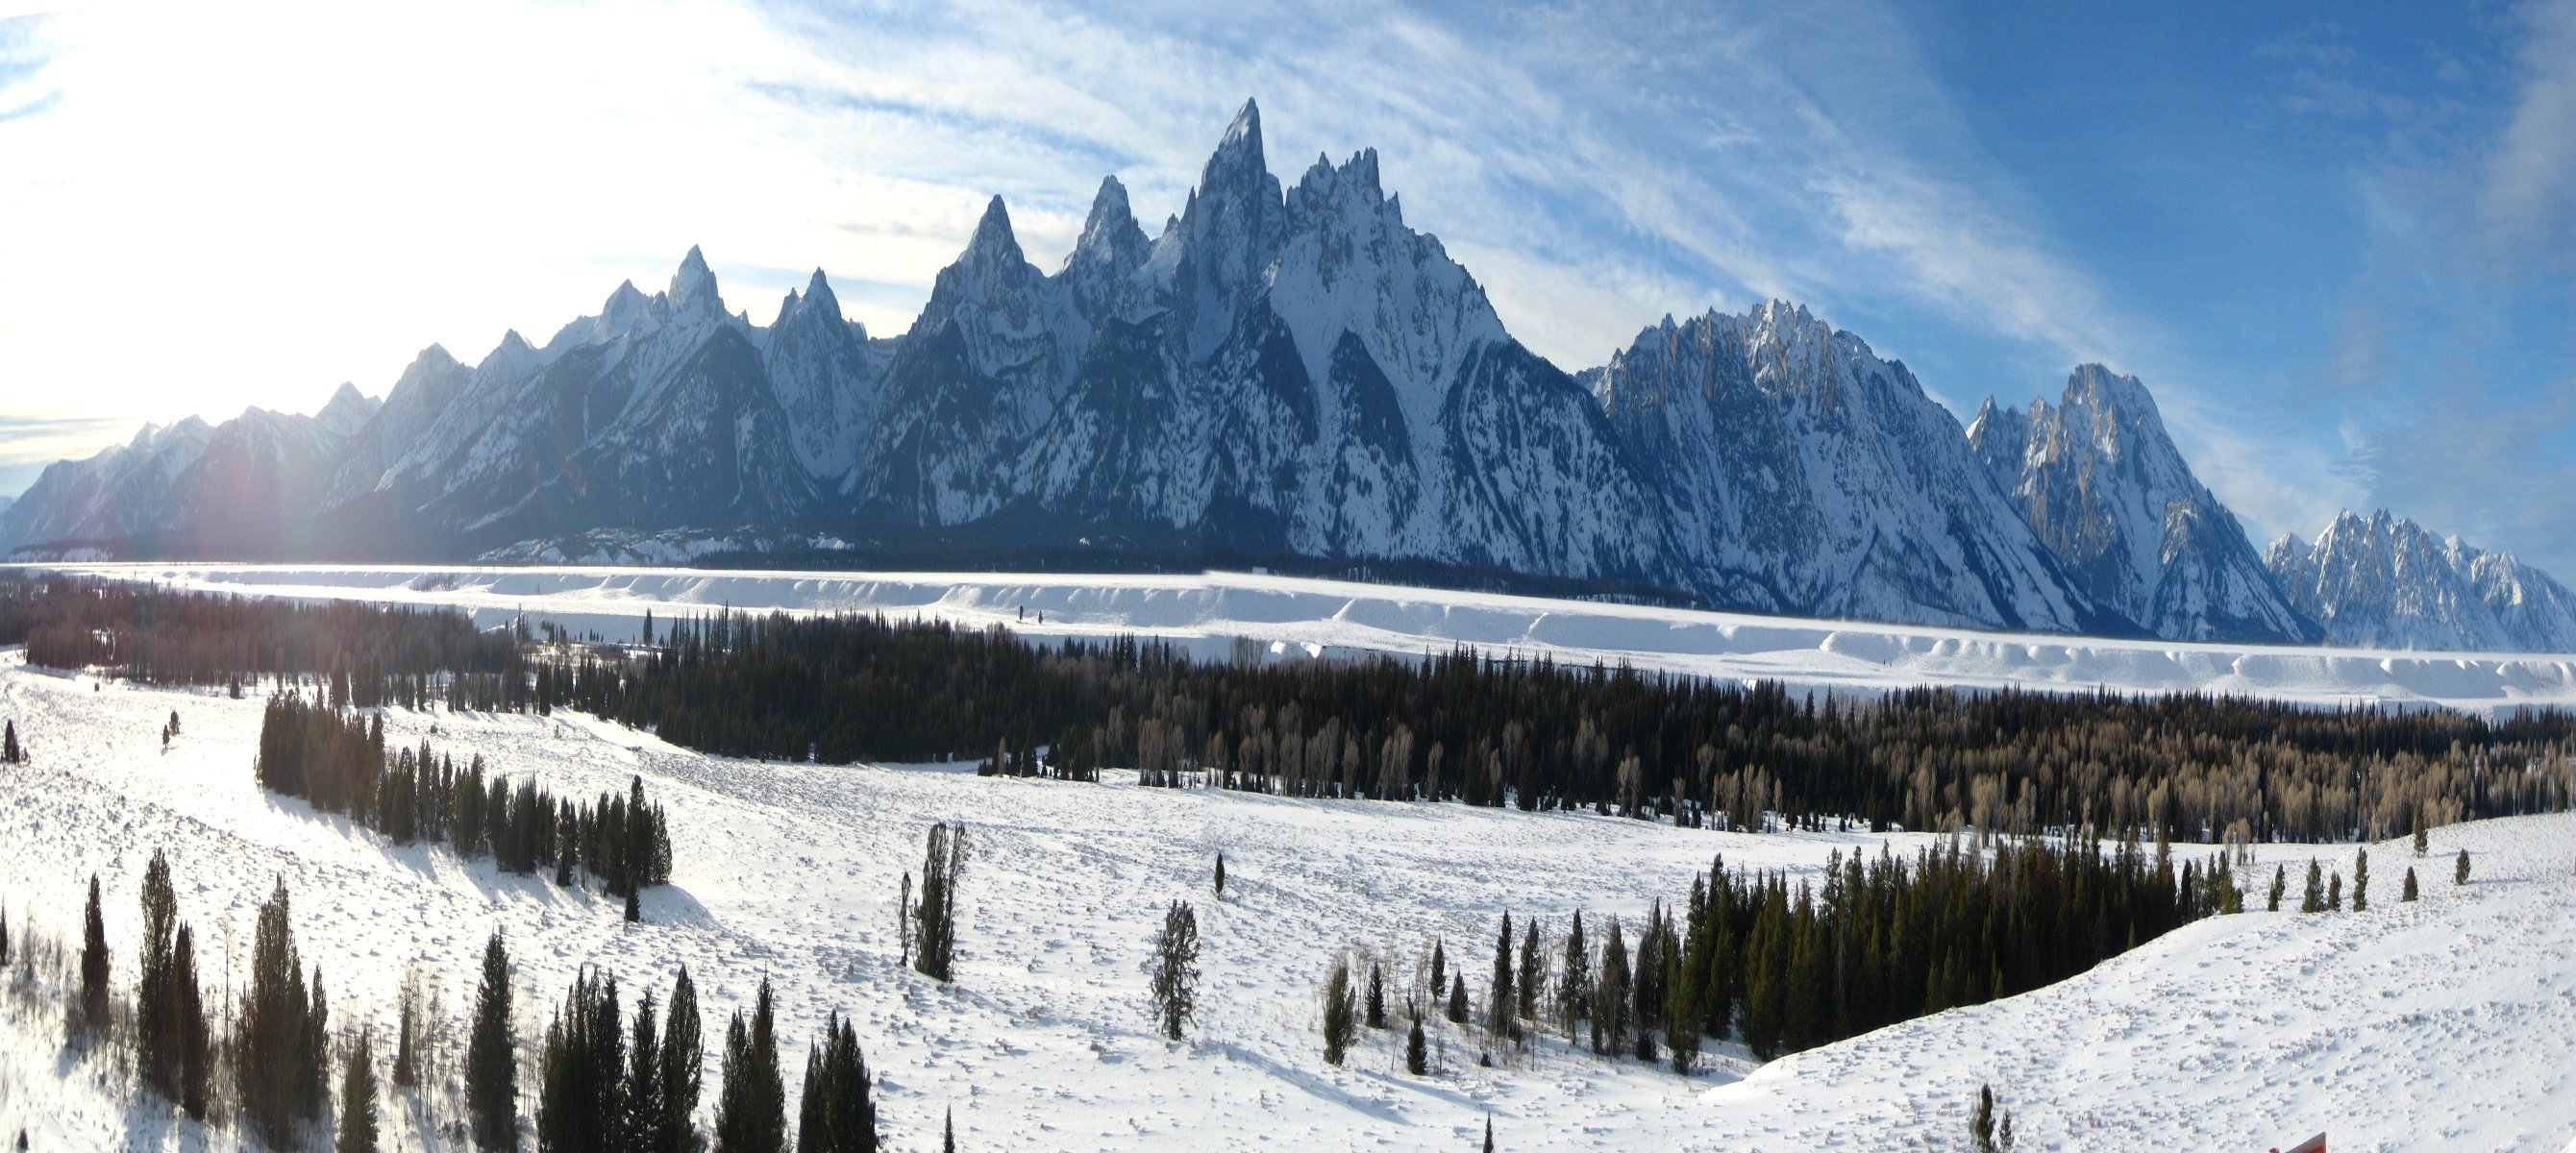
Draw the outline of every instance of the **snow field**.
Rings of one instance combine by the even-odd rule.
[[[1470,1037],[1432,1018],[1437,1075],[1403,1074],[1400,1030],[1366,1037],[1343,1069],[1321,1062],[1318,993],[1334,952],[1353,945],[1390,954],[1391,999],[1400,1003],[1435,933],[1481,1000],[1502,909],[1561,933],[1572,909],[1638,921],[1651,897],[1678,900],[1716,852],[1733,866],[1813,872],[1835,851],[1913,850],[1929,836],[1719,833],[1584,815],[1334,801],[974,777],[966,765],[852,768],[706,758],[586,717],[387,713],[388,740],[431,740],[562,792],[615,790],[635,772],[673,821],[675,883],[645,894],[643,926],[624,925],[614,902],[383,838],[259,791],[249,775],[260,704],[29,671],[13,652],[0,661],[0,714],[16,718],[36,760],[0,773],[0,896],[12,922],[75,941],[83,884],[99,873],[120,985],[130,985],[140,871],[157,845],[173,857],[183,918],[197,924],[210,984],[245,966],[255,905],[282,875],[306,963],[323,966],[337,1028],[367,1021],[386,1037],[404,966],[431,966],[457,1049],[483,938],[498,925],[512,944],[520,1033],[533,1040],[581,964],[615,972],[627,1007],[686,963],[698,981],[709,1043],[708,1112],[723,1022],[766,974],[776,982],[792,1109],[803,1048],[834,1008],[854,1017],[895,1147],[927,1148],[947,1107],[971,1149],[1453,1149],[1469,1147],[1489,1113],[1503,1149],[1958,1148],[1978,1083],[1994,1082],[2030,1149],[2271,1148],[2327,1128],[2339,1149],[2563,1149],[2576,1124],[2576,817],[2531,818],[2438,829],[2424,862],[2400,842],[2373,847],[2372,911],[2334,916],[2254,913],[2198,923],[2056,987],[1907,1024],[1755,1068],[1738,1048],[1721,1045],[1698,1077],[1571,1053],[1551,1039],[1485,1070]],[[0,996],[0,1137],[29,1126],[37,1149],[233,1147],[234,1134],[169,1125],[165,1109],[129,1106],[125,1075],[103,1056],[63,1057],[58,1016]],[[955,986],[942,988],[898,964],[894,902],[931,822],[962,820],[971,839]],[[1149,940],[1174,897],[1197,905],[1203,938],[1202,1020],[1178,1046],[1157,1037],[1144,998]],[[2292,866],[2292,902],[2311,852],[2350,878],[2352,846],[2266,846],[2241,876],[2258,908],[2274,862]],[[2475,853],[2475,884],[2450,886],[2451,852]],[[1207,891],[1217,850],[1229,861],[1226,899]],[[157,729],[175,707],[185,731],[164,754]],[[395,1147],[424,1147],[428,1134],[394,1122]],[[2426,899],[2396,901],[2410,863]]]

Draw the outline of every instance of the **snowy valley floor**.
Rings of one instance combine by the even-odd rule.
[[[198,925],[209,983],[240,979],[256,902],[283,876],[305,960],[324,968],[337,1027],[370,1020],[383,1037],[405,965],[428,963],[455,1024],[486,933],[504,928],[517,961],[520,1031],[533,1037],[581,964],[614,971],[628,1003],[689,965],[713,1036],[765,973],[777,983],[792,1102],[803,1046],[834,1008],[855,1015],[893,1148],[931,1149],[948,1108],[964,1149],[1469,1149],[1490,1114],[1500,1149],[1959,1149],[1978,1083],[1993,1082],[2031,1149],[2267,1149],[2327,1129],[2337,1149],[2565,1149],[2576,1136],[2576,816],[2499,821],[2435,830],[2427,862],[2397,843],[2374,847],[2371,911],[2327,916],[2253,913],[2198,923],[2056,987],[1907,1024],[1758,1067],[1729,1046],[1699,1076],[1568,1052],[1555,1041],[1483,1070],[1467,1037],[1435,1031],[1436,1075],[1404,1075],[1398,1033],[1371,1035],[1343,1069],[1322,1063],[1317,992],[1334,950],[1354,944],[1388,953],[1401,980],[1437,933],[1480,990],[1502,909],[1560,932],[1570,911],[1638,918],[1651,898],[1679,899],[1715,853],[1740,866],[1815,871],[1834,850],[1877,852],[1876,836],[1723,834],[1599,817],[976,778],[960,766],[832,767],[706,758],[588,718],[387,713],[389,740],[433,740],[565,793],[609,791],[639,773],[673,824],[675,883],[645,894],[643,926],[624,925],[613,903],[372,834],[256,789],[250,772],[261,703],[45,674],[0,654],[0,707],[31,744],[33,764],[0,769],[0,890],[13,930],[74,936],[85,879],[100,875],[119,982],[129,983],[141,869],[155,846],[172,855],[183,917]],[[100,1058],[64,1055],[59,1017],[0,995],[0,1141],[27,1129],[32,1149],[232,1148],[230,1130],[206,1133],[128,1103],[127,1075]],[[895,900],[930,822],[964,821],[971,839],[957,984],[943,989],[897,964]],[[1152,1035],[1142,969],[1163,904],[1195,901],[1205,942],[1202,1023],[1178,1046]],[[2266,846],[2249,880],[2310,859],[2306,848]],[[1209,867],[1220,849],[1230,865],[1226,898],[1209,896]],[[2474,853],[2474,884],[2450,885],[2450,854]],[[2420,904],[2395,900],[2408,864],[2425,882]],[[164,752],[157,730],[174,707],[185,733]],[[395,1124],[394,1147],[421,1147],[423,1133]],[[2316,852],[2349,873],[2350,845]]]
[[[1239,573],[1168,575],[814,572],[584,566],[546,567],[341,566],[140,563],[26,566],[235,594],[447,606],[466,611],[487,629],[521,615],[614,640],[634,639],[645,615],[712,612],[869,613],[1010,628],[1039,641],[1134,634],[1159,638],[1204,657],[1231,657],[1242,640],[1277,658],[1375,652],[1418,654],[1464,645],[1492,654],[1617,665],[1723,679],[1784,681],[1794,688],[1867,694],[1929,683],[1964,688],[2151,693],[2187,691],[2239,694],[2321,705],[2435,704],[2488,713],[2532,704],[2576,708],[2576,655],[2467,653],[2105,639],[1751,615]]]

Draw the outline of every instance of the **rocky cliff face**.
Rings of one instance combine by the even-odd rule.
[[[2263,640],[2296,643],[2316,639],[2319,629],[2286,600],[2231,513],[2201,484],[2167,434],[2152,398],[2140,381],[2088,363],[2071,374],[2057,405],[2035,397],[2026,411],[1986,402],[1968,429],[1969,447],[2073,583],[2095,603],[2158,636],[2187,640]]]

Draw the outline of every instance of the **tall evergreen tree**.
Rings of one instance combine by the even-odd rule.
[[[11,764],[19,764],[25,761],[25,752],[19,741],[13,718],[5,721],[0,721],[0,762]]]
[[[1416,1076],[1425,1075],[1427,1067],[1426,1041],[1421,1014],[1417,1012],[1411,1014],[1411,1022],[1406,1043],[1406,1068],[1409,1073]]]
[[[90,880],[84,923],[84,942],[80,958],[81,986],[76,1020],[85,1036],[95,1036],[104,1031],[109,1021],[110,999],[109,981],[111,964],[105,936],[98,878],[94,873]]]
[[[213,1056],[209,1024],[202,999],[192,927],[181,924],[175,935],[168,981],[170,995],[173,1043],[177,1054],[178,1076],[178,1099],[184,1112],[193,1119],[205,1119],[212,1087]]]
[[[2305,890],[2300,911],[2304,914],[2320,913],[2326,910],[2324,895],[2322,871],[2318,861],[2312,858],[2306,881]]]
[[[1440,996],[1449,981],[1444,942],[1436,937],[1430,960],[1429,987],[1434,997]]]
[[[1540,987],[1544,981],[1544,970],[1540,946],[1540,925],[1537,918],[1533,917],[1526,922],[1520,956],[1518,979],[1515,986],[1517,997],[1517,1015],[1522,1021],[1536,1023]]]
[[[955,1153],[956,1148],[952,1107],[947,1112],[944,1123],[942,1149],[944,1153]]]
[[[1498,1045],[1516,1035],[1518,997],[1514,990],[1515,970],[1513,951],[1514,941],[1510,915],[1507,911],[1503,914],[1494,953],[1486,1028]]]
[[[2276,872],[2269,889],[2267,910],[2271,912],[2279,912],[2286,889],[2286,878],[2285,865],[2276,864]]]
[[[1188,903],[1176,900],[1169,905],[1163,927],[1155,938],[1150,989],[1158,1020],[1168,1040],[1181,1041],[1184,1026],[1195,1015],[1195,992],[1198,976],[1199,939],[1195,912]]]
[[[180,1093],[180,1062],[176,1034],[178,1019],[173,1002],[171,975],[177,912],[175,892],[166,855],[157,847],[146,867],[141,892],[143,937],[138,949],[140,965],[135,1011],[135,1029],[138,1070],[147,1084],[167,1099],[177,1100]]]
[[[1382,1030],[1388,1027],[1385,1007],[1382,966],[1372,958],[1370,965],[1370,973],[1364,1005],[1364,1020],[1369,1029]]]
[[[851,1023],[835,1011],[827,1023],[823,1041],[810,1048],[803,1087],[797,1153],[873,1153],[878,1147],[877,1118],[872,1096],[871,1079]]]
[[[234,1037],[234,1065],[241,1112],[271,1146],[283,1146],[301,1123],[317,1118],[324,1103],[314,1088],[327,1074],[327,1057],[315,1026],[319,1017],[307,986],[292,933],[290,898],[281,878],[258,913],[248,990],[241,1005]]]
[[[2356,873],[2353,891],[2353,911],[2358,913],[2367,912],[2367,890],[2369,874],[2369,860],[2366,847],[2357,850],[2356,861]]]
[[[714,1138],[714,1153],[783,1153],[786,1145],[783,1080],[775,1041],[771,987],[765,976],[758,992],[754,1013],[748,1024],[738,1009],[728,1027]]]
[[[1604,1056],[1625,1051],[1630,1007],[1630,966],[1621,923],[1613,917],[1605,940],[1592,1013],[1594,1052]]]
[[[486,1150],[515,1149],[518,1136],[516,1058],[508,953],[498,928],[487,941],[467,1052],[466,1101],[476,1143]]]
[[[372,1046],[369,1032],[361,1030],[347,1058],[342,1085],[339,1132],[335,1148],[337,1153],[375,1153],[378,1148],[378,1115],[376,1103],[376,1085],[372,1064]]]
[[[624,1038],[614,977],[596,968],[586,968],[576,976],[564,1002],[546,1030],[541,1056],[537,1128],[540,1153],[608,1153],[617,1148],[627,1115],[624,1099]]]
[[[1463,972],[1453,972],[1450,977],[1452,982],[1448,998],[1445,1016],[1453,1024],[1464,1026],[1470,1021],[1470,1001],[1463,979]]]
[[[1994,1098],[1990,1085],[1981,1085],[1978,1101],[1969,1122],[1971,1142],[1977,1153],[1996,1153]]]
[[[1347,956],[1337,956],[1329,977],[1325,993],[1323,1011],[1324,1055],[1328,1064],[1337,1066],[1343,1063],[1346,1053],[1357,1033],[1358,1009],[1352,985]]]
[[[1578,1024],[1591,1017],[1592,985],[1588,947],[1585,940],[1582,915],[1579,909],[1573,916],[1564,951],[1557,993],[1561,1028],[1570,1042],[1575,1037]]]
[[[2413,902],[2418,900],[2419,893],[2418,884],[2413,867],[2409,866],[2405,872],[2401,897],[2401,902]]]
[[[2470,858],[2467,850],[2463,848],[2457,853],[2454,875],[2455,886],[2464,886],[2468,884],[2471,872]]]
[[[656,1002],[648,989],[637,1003],[627,1049],[627,1064],[619,1096],[624,1112],[618,1127],[620,1150],[653,1150],[663,1128],[662,1116],[665,1100],[661,1085],[661,1048],[656,1026]]]
[[[644,1147],[654,1153],[690,1153],[697,1145],[694,1117],[701,1091],[704,1057],[701,1035],[702,1021],[690,974],[684,965],[675,978],[662,1039],[659,1084],[663,1100],[659,1113],[660,1133]]]
[[[929,832],[920,898],[916,911],[916,970],[944,983],[953,979],[954,936],[957,892],[968,854],[964,825],[935,824]]]

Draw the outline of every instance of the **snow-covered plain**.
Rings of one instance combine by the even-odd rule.
[[[93,575],[247,594],[451,605],[490,625],[522,613],[614,639],[634,637],[644,615],[713,611],[866,612],[1016,628],[1036,638],[1132,633],[1162,637],[1209,655],[1225,655],[1238,637],[1260,642],[1276,655],[1422,651],[1459,646],[1579,663],[1598,661],[1723,678],[1782,680],[1801,687],[1866,692],[1931,683],[1978,688],[2238,693],[2315,704],[2428,704],[2491,711],[2530,705],[2576,706],[2576,655],[2471,653],[2111,640],[1772,617],[1258,575],[1134,576],[741,571],[599,567],[459,568],[135,564],[50,566]]]
[[[13,927],[72,937],[85,878],[100,875],[120,982],[130,982],[139,875],[154,846],[173,856],[183,917],[199,925],[210,981],[239,980],[256,902],[283,876],[306,961],[324,968],[337,1024],[387,1028],[403,967],[427,962],[456,1021],[485,935],[498,925],[513,943],[522,1030],[533,1036],[579,965],[605,965],[631,1001],[686,963],[698,979],[711,1037],[766,973],[777,983],[792,1097],[800,1048],[832,1009],[854,1014],[896,1148],[928,1148],[952,1106],[964,1149],[1469,1149],[1490,1114],[1502,1149],[1958,1148],[1977,1084],[1996,1083],[2030,1149],[2264,1149],[2329,1129],[2338,1149],[2563,1149],[2576,1134],[2576,817],[2521,819],[2439,829],[2423,863],[2401,843],[2375,846],[2371,912],[2328,916],[2253,913],[2193,925],[2055,988],[1921,1020],[1757,1068],[1729,1046],[1697,1077],[1570,1052],[1551,1040],[1490,1070],[1476,1066],[1471,1039],[1436,1028],[1437,1075],[1405,1076],[1396,1034],[1370,1035],[1344,1069],[1320,1059],[1317,990],[1336,948],[1380,949],[1401,986],[1435,934],[1480,987],[1502,909],[1560,931],[1574,908],[1633,919],[1722,851],[1733,865],[1812,872],[1834,851],[1878,851],[1867,834],[1736,835],[1585,815],[1267,797],[976,777],[953,766],[832,767],[710,759],[589,718],[388,713],[389,739],[432,739],[563,791],[612,790],[636,773],[671,814],[677,859],[673,884],[646,894],[643,926],[624,925],[612,903],[379,837],[257,790],[249,773],[260,703],[30,671],[16,652],[0,655],[0,705],[33,747],[34,763],[0,771],[0,891]],[[64,1056],[58,1015],[0,996],[0,1138],[26,1127],[34,1149],[232,1147],[232,1132],[204,1133],[127,1102],[126,1074],[100,1056]],[[897,964],[895,896],[933,820],[964,821],[972,843],[956,985],[940,988]],[[1141,970],[1165,901],[1195,901],[1205,944],[1202,1022],[1177,1046],[1152,1033]],[[2249,881],[2312,850],[2269,845]],[[2475,853],[2476,883],[2450,886],[2449,853]],[[1220,849],[1230,865],[1227,897],[1209,895],[1209,866]],[[2418,865],[2426,900],[2395,901],[2406,865]],[[174,707],[185,732],[164,752],[157,728]],[[2314,850],[2349,873],[2350,846]],[[397,1148],[424,1145],[418,1130],[397,1127]]]

